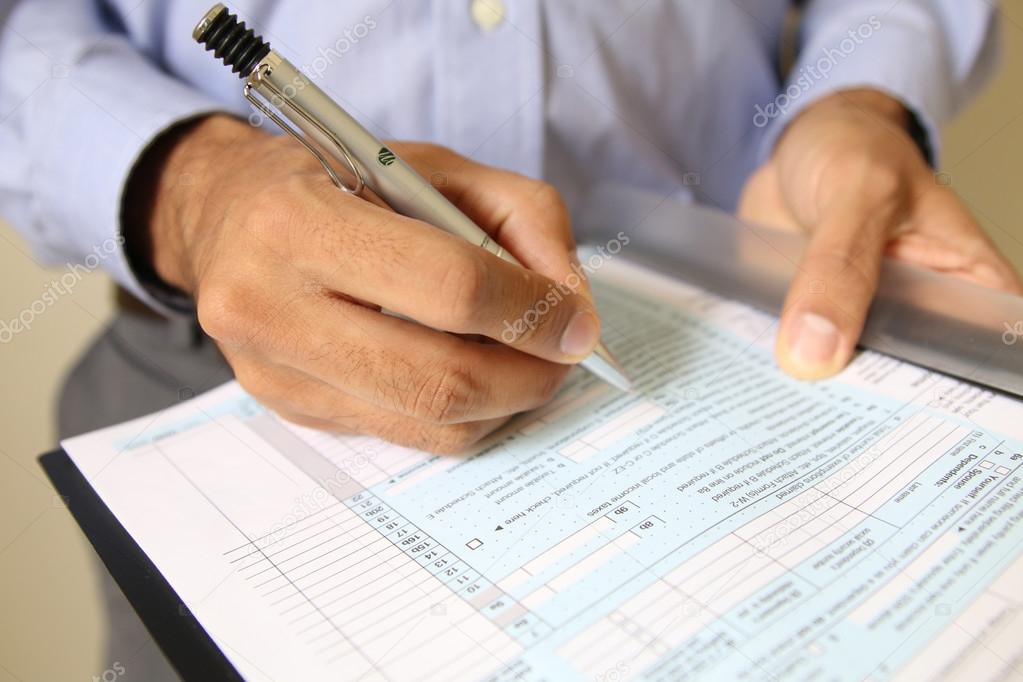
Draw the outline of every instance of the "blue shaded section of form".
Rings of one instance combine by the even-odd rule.
[[[574,375],[554,405],[516,420],[484,450],[460,462],[433,458],[342,502],[409,534],[399,539],[412,555],[526,646],[523,655],[494,679],[734,679],[885,678],[914,656],[998,577],[1023,550],[1022,446],[929,404],[938,377],[921,370],[910,400],[897,400],[838,380],[811,384],[789,380],[776,370],[769,350],[705,320],[701,315],[603,286],[598,289],[612,347],[633,374],[639,391],[624,396],[581,373]],[[260,411],[248,403],[234,406],[244,418]],[[879,356],[864,356],[862,363],[893,363]]]

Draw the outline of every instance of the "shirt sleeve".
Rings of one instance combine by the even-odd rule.
[[[940,129],[987,79],[998,59],[995,5],[984,0],[880,0],[811,0],[804,11],[798,56],[784,86],[773,101],[757,109],[754,125],[766,128],[760,151],[762,159],[768,157],[785,126],[810,104],[837,91],[856,88],[869,88],[881,91],[901,101],[916,118],[933,163],[937,163]]]
[[[151,142],[168,129],[192,117],[224,109],[224,105],[170,77],[132,45],[100,2],[77,0],[26,0],[14,3],[0,1],[0,145],[4,150],[4,163],[0,165],[0,212],[28,239],[40,259],[49,264],[68,262],[107,270],[117,282],[158,311],[170,312],[141,285],[128,264],[120,227],[123,190],[134,165]]]

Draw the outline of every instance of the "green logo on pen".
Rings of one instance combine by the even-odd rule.
[[[395,154],[392,151],[385,147],[381,147],[378,153],[377,159],[380,164],[386,167],[392,165],[396,158]]]

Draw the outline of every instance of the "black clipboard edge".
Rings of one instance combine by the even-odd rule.
[[[111,512],[66,453],[62,449],[42,455],[37,460],[98,555],[170,663],[184,680],[243,680],[241,676],[178,596],[174,590]]]

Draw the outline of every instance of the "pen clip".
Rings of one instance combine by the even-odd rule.
[[[268,64],[261,64],[252,74],[244,87],[243,94],[248,101],[281,128],[292,136],[317,158],[335,186],[342,191],[355,195],[360,195],[366,185],[361,171],[344,144],[318,121],[284,95],[274,83],[263,77],[271,71]],[[343,182],[321,151],[309,140],[284,121],[276,112],[254,93],[253,80],[269,90],[282,105],[288,106],[323,135],[335,146],[345,160],[355,179],[355,185],[350,187]]]

